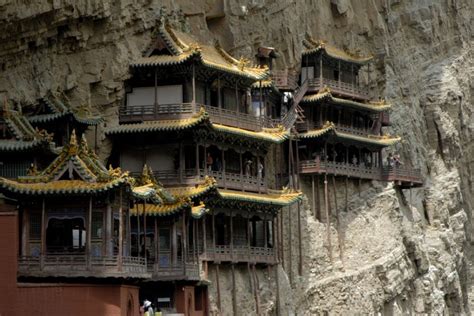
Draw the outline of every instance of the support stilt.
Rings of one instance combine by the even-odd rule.
[[[301,221],[301,206],[299,200],[297,203],[298,227],[298,237],[299,263],[298,270],[299,276],[302,276],[303,270],[303,265],[302,246],[302,240]]]
[[[327,174],[325,174],[324,181],[324,192],[325,208],[326,216],[327,232],[328,252],[330,261],[333,262],[332,253],[331,233],[330,222],[329,200],[328,191],[328,187]]]
[[[292,229],[291,210],[291,206],[288,206],[288,214],[289,222],[288,226],[289,232],[289,266],[289,279],[291,287],[293,284],[293,280],[292,261]]]
[[[336,221],[336,227],[338,240],[339,250],[339,254],[341,262],[344,262],[343,257],[343,242],[341,234],[340,219],[339,208],[338,210],[337,201],[336,180],[334,174],[332,178],[333,185],[334,203],[335,207]]]
[[[219,273],[219,263],[218,263],[215,265],[216,267],[215,271],[216,275],[216,279],[217,297],[217,302],[219,314],[222,311],[221,306],[221,295],[220,290]]]
[[[232,262],[231,266],[232,276],[232,299],[233,311],[233,315],[237,315],[237,306],[236,293],[235,274],[235,266]]]

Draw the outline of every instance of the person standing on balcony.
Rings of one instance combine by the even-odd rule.
[[[357,165],[358,164],[358,160],[355,154],[354,154],[352,158],[352,163],[353,165]]]
[[[212,171],[213,159],[210,153],[207,153],[206,163],[208,171],[209,172],[211,172]]]
[[[258,179],[262,179],[263,177],[263,173],[264,167],[262,163],[260,162],[259,162],[257,167],[258,171]]]
[[[387,159],[388,167],[393,167],[394,165],[394,158],[392,153],[389,153],[388,157],[387,155]]]
[[[251,159],[250,159],[246,161],[246,171],[245,173],[247,177],[250,177],[251,175],[251,167],[252,163],[253,163]]]

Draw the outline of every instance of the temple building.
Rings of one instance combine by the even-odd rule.
[[[363,65],[369,69],[372,57],[359,56],[342,51],[322,42],[307,38],[304,43],[306,49],[303,53],[302,64],[301,81],[308,84],[307,92],[300,103],[305,115],[304,121],[296,125],[299,141],[299,173],[305,175],[318,175],[329,174],[360,179],[391,181],[403,187],[417,186],[421,184],[419,172],[401,164],[392,153],[383,154],[384,148],[394,145],[401,140],[399,137],[387,135],[382,128],[390,124],[388,112],[391,106],[383,100],[371,100],[367,91],[360,87],[360,72]]]
[[[34,128],[25,115],[21,112],[21,106],[18,110],[14,110],[10,104],[6,102],[4,107],[0,111],[0,177],[13,178],[27,175],[28,170],[37,165],[41,166],[48,162],[54,155],[54,145],[52,141],[52,135],[41,129]]]
[[[194,315],[206,314],[207,302],[201,299],[207,296],[207,288],[200,285],[208,282],[209,270],[214,271],[218,283],[220,269],[231,269],[233,274],[236,265],[271,266],[278,263],[275,218],[281,208],[299,202],[302,193],[283,188],[275,176],[276,156],[268,154],[274,147],[281,146],[289,138],[292,121],[285,117],[291,112],[281,110],[281,96],[278,90],[268,83],[268,67],[251,66],[246,59],[237,60],[224,51],[218,44],[210,45],[199,42],[189,34],[181,31],[164,21],[159,26],[151,44],[142,57],[131,65],[131,79],[126,82],[127,94],[119,115],[119,125],[107,129],[106,133],[113,142],[113,150],[108,163],[128,171],[139,179],[150,179],[145,182],[159,191],[165,190],[173,199],[157,204],[152,200],[142,200],[134,205],[131,222],[132,252],[146,259],[153,278],[141,287],[141,297],[151,299],[162,308],[187,314],[191,310]],[[193,302],[190,306],[182,303],[182,292]],[[219,284],[213,284],[218,296],[217,306],[221,307]],[[236,295],[234,283],[233,303]]]

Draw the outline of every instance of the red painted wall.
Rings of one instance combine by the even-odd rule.
[[[117,285],[63,284],[27,284],[17,283],[16,277],[17,271],[18,236],[18,218],[16,213],[5,205],[0,205],[0,248],[2,252],[0,259],[0,316],[21,315],[48,315],[55,316],[72,315],[138,316],[139,312],[138,288],[133,286]]]

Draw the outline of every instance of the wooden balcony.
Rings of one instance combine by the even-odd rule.
[[[291,91],[295,90],[298,86],[298,73],[287,70],[283,70],[285,71],[273,71],[272,73],[272,77],[275,83],[275,86],[279,89],[283,91]]]
[[[316,92],[326,87],[330,88],[333,93],[344,97],[362,100],[368,100],[370,99],[368,91],[361,88],[354,84],[335,80],[323,78],[310,78],[309,83],[308,91]]]
[[[181,262],[172,264],[165,265],[158,263],[148,263],[148,270],[151,274],[153,280],[160,281],[184,280],[200,281],[200,272],[198,263],[185,263],[185,264]]]
[[[234,263],[243,262],[257,263],[268,264],[276,264],[276,253],[275,248],[261,247],[235,246],[231,247],[230,245],[216,245],[218,246],[207,248],[206,250],[201,256],[201,258],[208,261],[223,262],[236,262]]]
[[[85,255],[75,255],[61,254],[62,255],[30,256],[20,256],[18,262],[18,272],[19,276],[30,277],[83,277],[104,278],[108,277],[121,278],[146,278],[151,276],[147,271],[145,259],[136,257],[122,257],[120,261],[118,256],[102,257],[89,257]]]
[[[239,112],[232,110],[205,105],[192,103],[182,103],[180,104],[168,104],[146,105],[139,105],[131,107],[122,107],[119,112],[119,119],[120,123],[125,123],[164,120],[183,119],[188,118],[199,111],[203,107],[209,115],[211,122],[228,126],[254,131],[258,132],[265,128],[271,128],[280,125],[282,120],[261,117],[257,117],[252,114]]]
[[[309,175],[326,174],[338,176],[344,176],[353,178],[391,182],[393,181],[396,185],[405,188],[422,186],[423,182],[420,170],[399,166],[401,167],[373,167],[336,162],[327,161],[329,162],[314,160],[300,161],[300,173]]]
[[[182,172],[179,170],[167,170],[155,171],[154,175],[163,185],[168,186],[193,185],[204,180],[205,176],[210,176],[214,177],[219,188],[238,190],[253,192],[266,192],[268,188],[267,182],[265,177],[261,178],[254,176],[229,172],[217,171],[211,171],[203,169],[199,169],[199,176],[196,169],[187,169]],[[137,176],[140,174],[131,174]]]

